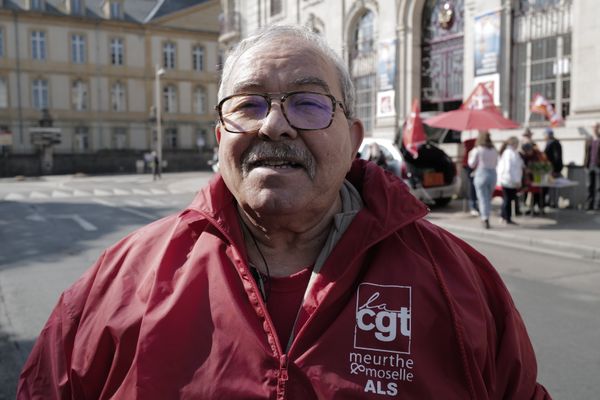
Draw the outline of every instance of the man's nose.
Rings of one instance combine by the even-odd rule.
[[[297,130],[292,127],[286,118],[284,113],[282,103],[273,102],[268,115],[264,119],[261,127],[258,132],[259,136],[267,137],[272,140],[279,140],[283,138],[292,139],[297,136]]]

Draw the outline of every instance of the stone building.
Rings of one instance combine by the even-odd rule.
[[[218,45],[220,3],[215,0],[0,0],[0,175],[53,173],[133,171],[146,154],[157,149],[156,104],[160,100],[164,159],[171,170],[203,167],[201,158],[210,153],[214,142],[214,112],[220,64]],[[39,125],[51,124],[53,129],[39,129]]]
[[[596,23],[597,3],[592,0],[352,0],[327,1],[321,0],[260,0],[249,2],[238,0],[222,0],[223,26],[219,40],[224,49],[229,48],[244,37],[268,24],[292,23],[305,25],[324,36],[348,63],[356,85],[358,114],[365,123],[367,135],[392,138],[409,113],[413,99],[419,99],[424,116],[457,108],[478,82],[484,82],[494,95],[495,101],[505,115],[534,130],[534,140],[542,141],[542,130],[550,124],[543,116],[529,112],[533,95],[542,94],[563,117],[564,125],[555,129],[556,136],[563,142],[565,163],[575,167],[583,162],[583,141],[591,132],[591,127],[600,117],[600,46],[596,43],[600,33],[600,25]],[[513,131],[492,131],[494,140],[501,141],[510,135],[520,135],[522,129]],[[461,148],[447,149],[457,157]]]

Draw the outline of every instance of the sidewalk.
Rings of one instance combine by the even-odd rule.
[[[491,229],[487,230],[483,228],[480,219],[471,215],[466,211],[462,200],[455,200],[446,207],[432,210],[427,219],[466,240],[475,240],[494,243],[524,249],[538,251],[563,257],[583,259],[600,263],[600,212],[585,211],[570,209],[548,209],[544,216],[523,216],[512,218],[519,225],[501,225],[500,220],[499,203],[494,202],[492,208],[492,214],[490,219]]]

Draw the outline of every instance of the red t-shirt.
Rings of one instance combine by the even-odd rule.
[[[303,300],[304,294],[312,272],[312,266],[304,269],[290,276],[275,278],[271,277],[269,282],[270,286],[268,294],[267,307],[270,315],[275,327],[278,337],[283,348],[286,346],[292,331],[295,320]]]

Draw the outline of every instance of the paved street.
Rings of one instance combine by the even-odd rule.
[[[154,183],[149,175],[90,177],[50,177],[42,180],[0,181],[0,239],[3,245],[0,254],[0,400],[14,398],[14,386],[20,368],[59,294],[92,264],[103,249],[138,227],[182,208],[191,200],[194,194],[210,177],[210,173],[166,174],[163,180]],[[540,379],[551,391],[556,399],[585,400],[593,398],[600,390],[596,374],[600,365],[600,318],[597,312],[600,301],[600,261],[588,258],[593,250],[593,236],[599,237],[598,230],[594,231],[597,215],[584,213],[580,223],[578,219],[581,215],[564,211],[561,216],[527,220],[519,227],[503,228],[497,227],[484,233],[477,225],[477,220],[462,215],[459,202],[446,209],[433,211],[429,218],[453,231],[484,253],[499,270],[523,315],[538,355]],[[582,239],[568,247],[568,240],[562,240],[564,247],[551,250],[541,245],[561,242],[560,228],[569,227],[575,233],[585,224],[588,241]]]

